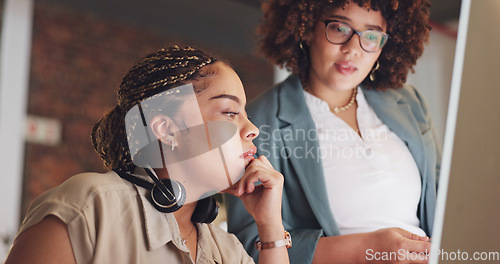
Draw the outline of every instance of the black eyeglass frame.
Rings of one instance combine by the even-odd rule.
[[[341,45],[346,43],[350,41],[354,34],[357,34],[359,37],[359,42],[360,46],[365,52],[369,53],[373,53],[377,52],[383,48],[387,43],[390,37],[390,35],[384,32],[372,29],[365,30],[363,31],[359,31],[355,30],[352,26],[345,22],[338,20],[322,20],[322,21],[325,25],[325,36],[328,41],[333,44],[337,45]],[[346,41],[339,43],[335,43],[331,41],[328,37],[328,25],[333,22],[335,22],[343,24],[347,26],[351,29],[353,33],[351,35]],[[363,46],[361,39],[361,35],[365,32],[367,32],[368,31],[374,31],[382,33],[382,34],[384,38],[382,43],[376,51],[367,51]]]

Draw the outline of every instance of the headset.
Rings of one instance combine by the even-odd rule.
[[[129,172],[118,170],[114,170],[120,177],[134,184],[150,191],[148,199],[157,210],[164,213],[171,213],[180,209],[184,204],[186,200],[186,191],[183,185],[177,181],[169,179],[159,179],[153,171],[148,168],[144,168],[149,177],[153,180],[154,184],[133,175]],[[195,223],[210,223],[214,221],[218,214],[220,206],[216,199],[212,197],[207,197],[198,201],[194,212],[191,219]]]

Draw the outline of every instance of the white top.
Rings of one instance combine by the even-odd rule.
[[[419,227],[419,220],[417,216],[417,210],[421,194],[421,181],[418,168],[409,150],[403,141],[384,124],[368,104],[362,90],[358,88],[357,99],[357,121],[362,137],[357,134],[348,124],[331,112],[327,103],[319,98],[305,92],[305,98],[317,130],[321,156],[328,196],[331,209],[341,234],[369,232],[388,227],[399,227],[416,234],[426,236],[425,232]]]

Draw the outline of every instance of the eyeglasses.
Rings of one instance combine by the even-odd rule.
[[[376,52],[383,48],[389,38],[388,34],[380,31],[374,30],[368,29],[370,30],[358,31],[354,30],[350,25],[344,22],[336,20],[322,20],[325,24],[325,29],[326,37],[329,42],[333,44],[344,44],[348,42],[352,37],[356,33],[359,37],[359,42],[362,49],[367,52],[370,53]]]

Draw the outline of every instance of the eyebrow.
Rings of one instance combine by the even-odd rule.
[[[217,99],[229,99],[234,101],[238,103],[238,104],[240,103],[240,99],[237,97],[233,95],[225,94],[220,94],[220,95],[212,97],[211,99],[210,97],[210,100]]]
[[[329,19],[340,19],[345,20],[349,22],[351,22],[353,21],[349,18],[344,16],[338,15],[332,15],[327,18]],[[369,24],[364,26],[368,27],[366,28],[371,28],[376,29],[380,31],[385,31],[378,25],[373,25]]]

